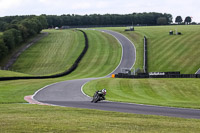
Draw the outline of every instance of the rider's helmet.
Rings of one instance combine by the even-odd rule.
[[[102,89],[102,92],[105,96],[106,94],[106,89],[104,89],[106,88]]]

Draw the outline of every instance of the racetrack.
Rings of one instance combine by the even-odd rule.
[[[141,114],[159,115],[166,116],[178,117],[189,118],[195,118],[200,119],[200,110],[196,109],[186,109],[178,108],[162,107],[156,106],[142,105],[136,104],[122,103],[105,101],[97,103],[91,103],[91,98],[83,94],[81,90],[82,86],[86,83],[92,80],[99,79],[97,78],[89,78],[87,79],[82,79],[65,81],[50,85],[43,88],[36,92],[33,98],[38,101],[44,103],[61,106],[72,107],[83,108],[94,109],[123,112]],[[113,74],[121,71],[121,68],[131,68],[134,64],[136,59],[135,54],[136,56],[136,51],[134,45],[124,36],[118,33],[112,31],[102,30],[100,31],[105,32],[112,35],[116,38],[117,38],[120,43],[122,46],[123,51],[121,61],[118,67],[111,73],[105,77],[103,78],[109,77]]]

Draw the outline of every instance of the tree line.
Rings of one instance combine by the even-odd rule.
[[[0,31],[4,32],[2,33],[4,34],[0,35],[0,61],[4,57],[23,42],[24,42],[29,38],[33,36],[34,36],[42,31],[42,29],[47,28],[48,24],[47,23],[46,17],[41,15],[42,16],[11,16],[0,18]]]
[[[138,25],[136,24],[145,25],[149,25],[170,24],[172,21],[172,15],[170,14],[165,14],[167,13],[162,14],[162,13],[151,12],[149,13],[135,13],[122,15],[118,14],[106,14],[102,15],[98,14],[84,15],[74,15],[76,14],[68,15],[59,15],[61,16],[53,15],[48,15],[46,16],[49,28],[52,27],[71,26],[81,26],[96,25],[100,26],[111,25],[115,26],[116,25]],[[160,18],[160,22],[159,20]]]

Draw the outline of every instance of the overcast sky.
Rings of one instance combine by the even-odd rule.
[[[200,0],[0,0],[0,16],[21,15],[35,15],[46,14],[51,15],[74,14],[78,14],[82,15],[89,14],[107,14],[105,13],[113,14],[111,13],[120,14],[127,14],[135,12],[153,12],[168,13],[172,14],[174,19],[178,15],[182,16],[183,20],[184,20],[186,16],[190,16],[193,17],[193,21],[198,22],[200,22]]]

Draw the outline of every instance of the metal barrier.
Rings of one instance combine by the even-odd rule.
[[[147,60],[148,62],[147,57],[148,57],[147,54],[148,50],[147,52],[147,39],[144,35],[144,64],[143,68],[145,73],[148,73],[148,63]]]
[[[146,73],[141,73],[137,75],[131,75],[123,73],[117,73],[119,74],[115,74],[115,78],[200,78],[200,74],[172,74],[158,75],[150,75]]]

